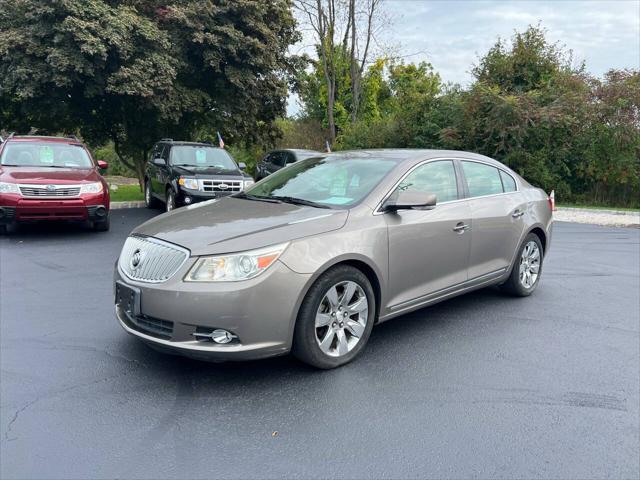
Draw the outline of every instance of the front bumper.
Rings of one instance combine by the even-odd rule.
[[[239,193],[237,191],[221,192],[205,192],[198,190],[193,190],[185,188],[181,186],[179,190],[178,195],[176,199],[179,205],[187,205],[204,201],[229,196],[235,193]]]
[[[290,350],[295,322],[300,301],[310,276],[296,273],[279,261],[261,275],[253,279],[240,282],[198,283],[181,281],[196,260],[191,257],[172,278],[162,284],[152,284],[132,281],[116,266],[114,280],[139,290],[139,315],[134,315],[119,304],[115,305],[116,317],[124,330],[160,350],[204,360],[249,360],[285,354]],[[197,331],[210,331],[214,329],[225,329],[238,337],[236,341],[222,345],[192,335]]]
[[[18,221],[61,220],[72,220],[76,221],[89,220],[98,220],[105,217],[109,208],[109,199],[101,193],[95,195],[87,194],[71,198],[45,199],[34,199],[13,195],[3,195],[0,199],[0,224],[6,224]]]

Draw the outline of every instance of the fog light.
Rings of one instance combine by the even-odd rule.
[[[215,329],[211,334],[212,340],[216,343],[222,344],[226,344],[232,341],[236,336],[227,331],[222,329]]]
[[[191,204],[192,200],[189,196],[185,196],[184,199],[184,203],[188,205],[189,204]]]

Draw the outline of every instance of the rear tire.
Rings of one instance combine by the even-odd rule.
[[[535,290],[539,282],[542,271],[544,252],[540,238],[533,233],[529,233],[525,238],[518,250],[514,264],[510,275],[506,282],[501,285],[501,289],[510,295],[522,297],[531,295]]]
[[[302,303],[296,323],[293,342],[292,353],[302,361],[319,369],[332,369],[348,363],[356,357],[367,343],[375,321],[376,303],[374,292],[368,279],[361,271],[351,266],[341,265],[329,270],[319,277],[307,293]]]
[[[153,195],[151,190],[150,179],[146,179],[144,186],[144,194],[145,204],[147,208],[151,209],[155,209],[159,207],[159,203],[157,199]]]

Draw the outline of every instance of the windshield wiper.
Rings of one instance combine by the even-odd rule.
[[[273,196],[269,198],[271,198],[279,200],[286,203],[309,206],[316,208],[331,209],[331,207],[327,205],[300,198],[288,196]]]
[[[270,197],[251,195],[244,192],[242,192],[235,195],[234,194],[234,198],[240,198],[255,201],[261,201],[271,203],[282,203],[279,199],[275,199],[271,197]]]

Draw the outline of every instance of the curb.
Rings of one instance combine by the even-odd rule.
[[[120,202],[111,202],[110,205],[110,209],[115,210],[119,209],[134,208],[145,208],[146,206],[144,201],[124,201]]]
[[[629,216],[636,217],[640,216],[640,211],[619,210],[611,209],[595,209],[572,207],[557,207],[555,211],[561,211],[573,213],[592,214],[603,214],[610,215]]]

